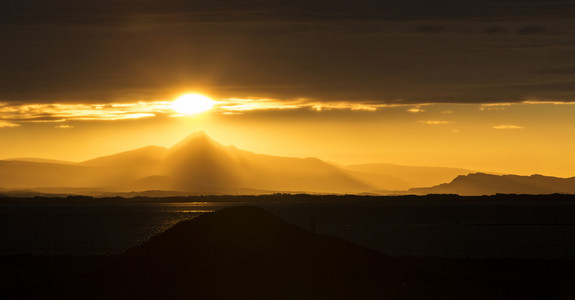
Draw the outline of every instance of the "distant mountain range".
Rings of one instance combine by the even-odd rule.
[[[276,192],[336,194],[396,194],[457,193],[465,195],[504,193],[536,193],[575,192],[569,185],[571,179],[544,177],[515,177],[478,174],[468,175],[474,171],[464,169],[433,167],[403,166],[388,164],[367,164],[343,166],[325,162],[316,158],[298,158],[282,157],[259,154],[220,144],[201,132],[196,132],[170,148],[151,146],[77,163],[36,158],[27,158],[0,160],[0,191],[5,194],[31,195],[35,193],[100,195],[156,195],[173,196],[208,194],[260,194]]]
[[[442,184],[427,188],[412,188],[407,192],[411,194],[448,194],[471,195],[491,195],[499,193],[504,194],[550,194],[554,193],[575,194],[575,177],[567,178],[562,178],[539,175],[524,176],[512,175],[495,175],[480,173],[464,175],[459,176],[449,183]]]
[[[404,190],[415,187],[428,187],[448,182],[460,175],[464,175],[474,173],[474,171],[465,169],[440,167],[405,166],[390,164],[358,164],[345,166],[345,169],[357,172],[361,178],[367,181],[380,180],[377,176],[386,176],[401,180],[401,182],[394,183],[395,190]]]

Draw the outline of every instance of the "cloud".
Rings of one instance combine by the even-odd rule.
[[[575,81],[557,81],[553,82],[531,83],[508,85],[507,88],[514,89],[527,90],[530,92],[546,92],[550,93],[565,92],[575,92]]]
[[[219,100],[219,103],[216,108],[227,114],[250,111],[267,110],[282,110],[307,109],[320,112],[322,111],[339,110],[362,111],[375,111],[382,108],[409,106],[411,104],[389,104],[373,102],[364,102],[344,101],[326,102],[310,101],[305,99],[293,100],[256,99],[247,99],[232,98]]]
[[[171,101],[141,101],[130,103],[82,104],[65,104],[61,103],[43,104],[18,104],[0,103],[0,128],[17,127],[27,123],[41,123],[54,124],[55,128],[73,128],[69,122],[80,121],[108,121],[149,118],[158,116],[181,117],[187,116],[179,114],[173,110]],[[322,102],[306,99],[285,100],[273,99],[253,99],[226,98],[214,100],[216,103],[212,110],[213,114],[234,115],[260,111],[308,111],[312,112],[347,111],[354,111],[373,112],[396,108],[414,114],[426,112],[422,107],[432,107],[436,105],[446,105],[429,103],[417,104],[404,104],[400,103],[392,104],[373,102],[338,101],[334,102]],[[575,102],[529,100],[517,103],[466,104],[483,111],[500,111],[509,108],[522,105],[575,105]],[[420,120],[419,123],[429,125],[438,125],[456,123],[451,120]],[[453,110],[442,110],[438,113],[446,115],[453,114]],[[514,129],[501,127],[507,125],[501,125],[495,129]]]
[[[528,101],[524,101],[521,103],[528,104],[543,104],[560,105],[575,105],[575,102],[556,101],[549,101],[531,100],[526,100]]]
[[[177,117],[186,116],[177,113],[172,108],[172,101],[141,101],[132,103],[84,104],[61,104],[57,103],[47,104],[16,104],[0,103],[0,127],[16,127],[24,123],[63,123],[71,121],[109,121],[147,118],[162,115]],[[344,101],[334,102],[320,102],[303,99],[293,100],[258,99],[248,99],[230,98],[217,100],[213,110],[218,113],[229,115],[245,113],[254,111],[287,110],[295,110],[302,109],[319,112],[336,110],[361,111],[375,111],[384,108],[411,106],[407,104],[386,104],[366,102],[348,102]],[[58,128],[72,128],[68,123],[54,126]],[[418,108],[411,109],[422,110]]]
[[[487,34],[501,34],[508,33],[508,30],[503,27],[499,26],[492,26],[494,27],[490,27],[486,29],[485,29],[484,33]]]
[[[139,103],[105,104],[22,104],[6,105],[0,106],[0,118],[12,124],[21,123],[59,123],[69,121],[80,121],[97,120],[106,121],[111,120],[134,119],[152,117],[158,114],[171,112],[170,102],[137,102]]]
[[[441,125],[455,123],[451,121],[435,120],[422,120],[417,122],[428,125]]]
[[[512,18],[527,20],[551,15],[559,17],[568,18],[572,16],[573,4],[568,1],[522,1],[518,0],[498,1],[468,1],[446,0],[431,2],[427,0],[383,1],[358,0],[353,2],[317,0],[297,1],[269,0],[262,6],[260,1],[246,1],[224,0],[219,1],[201,0],[190,1],[172,0],[144,0],[135,2],[131,0],[101,0],[97,6],[90,1],[53,0],[48,2],[44,1],[4,1],[0,6],[0,11],[7,11],[0,20],[13,24],[24,23],[88,25],[93,26],[99,24],[115,24],[126,19],[134,19],[138,22],[155,22],[165,15],[180,22],[187,20],[228,22],[274,20],[316,21],[320,20],[337,22],[353,20],[457,20],[474,18],[483,20],[509,18],[512,11]],[[138,19],[142,16],[146,16],[144,21]]]
[[[484,103],[486,104],[481,104],[479,108],[482,111],[501,111],[506,109],[507,107],[513,105],[510,103]]]
[[[55,126],[55,128],[63,129],[67,129],[74,128],[74,126],[70,125],[57,125],[59,126]]]
[[[425,34],[434,34],[444,32],[446,31],[446,28],[444,26],[428,25],[423,25],[425,26],[420,26],[414,29],[414,32]]]
[[[504,130],[513,129],[524,129],[524,127],[515,125],[509,125],[501,124],[503,125],[498,125],[491,127],[494,129]]]
[[[418,113],[425,112],[425,110],[418,107],[413,107],[415,108],[411,108],[407,109],[407,112],[414,113]]]
[[[210,91],[219,97],[292,99],[305,98],[322,102],[344,101],[392,103],[401,98],[406,103],[474,103],[492,101],[519,101],[533,95],[507,86],[529,82],[545,82],[525,68],[559,67],[569,60],[568,56],[556,55],[556,47],[572,47],[573,35],[540,38],[555,29],[568,33],[575,30],[572,14],[574,6],[567,1],[435,1],[421,0],[391,1],[331,1],[321,0],[299,1],[269,0],[264,7],[259,1],[221,1],[141,0],[136,6],[132,0],[101,0],[97,6],[91,1],[23,1],[0,1],[0,26],[5,25],[0,32],[2,65],[0,69],[0,100],[34,103],[42,102],[95,103],[163,99],[188,88]],[[502,57],[501,47],[517,47],[522,51]],[[544,91],[540,96],[550,98],[558,95],[554,91]],[[520,33],[497,37],[507,29]],[[526,48],[519,45],[540,45],[538,49]],[[463,40],[460,34],[482,32],[492,34],[468,34]],[[549,82],[562,79],[546,78]],[[497,74],[497,80],[489,74]]]
[[[4,121],[0,120],[0,128],[6,128],[19,127],[20,125],[18,124],[6,121]]]
[[[555,31],[543,26],[537,25],[530,25],[528,26],[522,27],[518,29],[517,29],[516,33],[520,35],[553,35],[559,33]]]
[[[575,66],[571,65],[572,66],[563,66],[548,68],[544,68],[536,70],[535,69],[535,73],[539,74],[552,75],[575,75]]]

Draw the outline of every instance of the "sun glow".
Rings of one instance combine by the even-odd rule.
[[[186,94],[181,96],[172,103],[172,109],[177,112],[183,114],[195,114],[207,111],[211,109],[215,104],[216,102],[209,98],[205,96],[197,94]]]

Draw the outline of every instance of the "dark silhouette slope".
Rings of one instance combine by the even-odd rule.
[[[401,292],[403,279],[398,266],[392,260],[378,253],[337,238],[317,235],[285,222],[260,208],[252,207],[235,207],[204,215],[192,220],[179,223],[172,228],[154,237],[147,242],[126,252],[115,266],[101,276],[107,280],[99,290],[102,297],[147,299],[180,298],[256,299],[363,299],[384,294],[386,298],[397,299]]]
[[[448,194],[471,195],[491,195],[499,193],[506,194],[542,194],[565,193],[571,194],[575,193],[575,177],[567,178],[562,178],[537,175],[526,176],[510,175],[493,175],[481,173],[476,173],[463,176],[459,176],[449,183],[443,184],[428,188],[418,188],[410,189],[409,191],[416,194]]]
[[[121,255],[84,257],[19,255],[15,256],[0,256],[0,296],[4,299],[522,299],[574,299],[575,266],[572,260],[465,259],[409,258],[392,258],[343,240],[315,234],[285,222],[257,207],[234,207],[203,215],[189,221],[184,221]]]

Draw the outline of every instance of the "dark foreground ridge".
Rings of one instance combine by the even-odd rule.
[[[127,292],[127,296],[133,295],[134,291],[140,293],[137,298],[150,295],[180,297],[189,296],[189,291],[196,295],[231,299],[236,297],[286,299],[352,296],[366,296],[380,290],[389,295],[397,295],[400,285],[395,268],[384,268],[382,264],[385,260],[380,254],[340,239],[316,235],[281,220],[260,208],[248,206],[224,209],[216,213],[203,215],[193,220],[180,223],[165,232],[154,237],[142,245],[129,250],[122,258],[114,273],[119,274],[111,286],[115,295],[118,289]]]
[[[340,239],[315,234],[285,222],[264,210],[256,207],[244,206],[224,209],[183,222],[118,256],[68,257],[12,256],[0,257],[0,295],[8,299],[52,298],[115,299],[431,299],[571,299],[574,295],[575,264],[571,261],[537,260],[469,260],[393,258]]]

